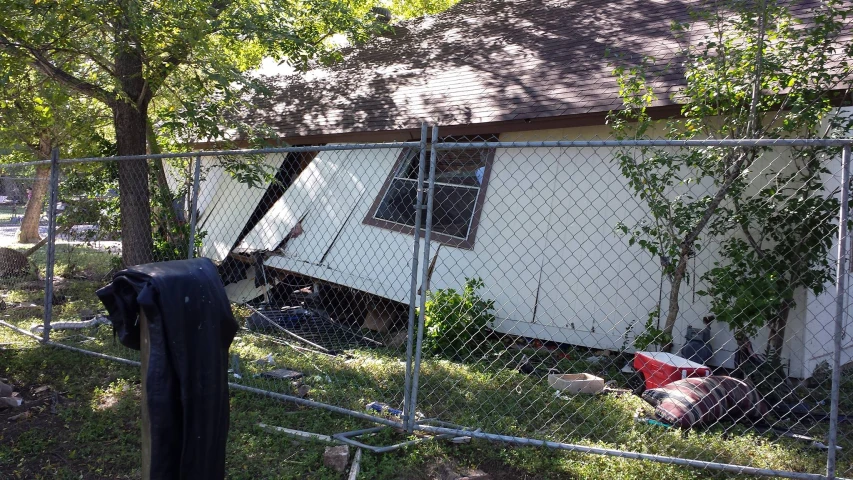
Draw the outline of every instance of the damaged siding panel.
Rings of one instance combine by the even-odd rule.
[[[325,263],[332,260],[337,255],[351,256],[366,248],[365,241],[341,244],[341,248],[337,248],[344,228],[353,228],[347,223],[357,206],[368,196],[371,202],[376,189],[372,188],[376,182],[375,170],[383,168],[376,164],[383,164],[382,157],[386,155],[396,156],[398,150],[384,151],[371,151],[338,151],[320,152],[314,162],[321,161],[328,165],[325,181],[316,183],[316,187],[321,190],[313,199],[302,220],[303,234],[288,241],[285,254],[316,264]]]
[[[336,165],[325,156],[321,154],[316,157],[301,173],[293,183],[240,244],[240,249],[246,251],[271,251],[277,248],[294,226],[310,214],[318,201],[328,194],[327,188],[336,170]],[[294,242],[300,239],[296,238]]]
[[[480,292],[483,297],[494,300],[498,321],[495,327],[502,332],[501,320],[533,322],[543,251],[545,247],[548,224],[551,174],[549,169],[556,159],[549,151],[536,151],[532,149],[498,149],[495,153],[489,182],[473,251],[444,247],[440,251],[430,286],[432,290],[444,288],[460,289],[467,278],[481,277],[486,285]]]
[[[631,322],[642,323],[657,304],[660,273],[646,255],[628,246],[628,236],[617,234],[617,219],[630,225],[646,216],[646,211],[629,192],[625,181],[612,161],[606,156],[610,151],[591,149],[572,149],[553,166],[553,196],[550,207],[552,212],[543,268],[538,323],[546,326],[568,328],[582,344],[600,348],[618,348]]]
[[[365,224],[363,221],[375,199],[380,193],[384,182],[400,154],[400,149],[370,151],[371,156],[359,155],[357,151],[351,159],[350,181],[359,188],[350,188],[351,192],[346,198],[353,199],[353,209],[328,252],[324,264],[334,271],[346,272],[356,278],[372,280],[363,289],[368,292],[408,304],[411,269],[413,237],[409,234],[404,234]],[[360,190],[360,196],[355,198]]]
[[[207,233],[201,250],[201,255],[219,262],[229,254],[247,219],[254,210],[269,186],[269,183],[253,187],[239,181],[218,164],[218,159],[210,159],[210,166],[203,164],[207,168],[204,181],[200,186],[199,210],[198,229]],[[269,172],[274,172],[280,168],[286,156],[278,154],[264,156],[263,162]]]

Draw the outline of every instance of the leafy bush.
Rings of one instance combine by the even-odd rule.
[[[644,331],[636,336],[633,342],[635,348],[639,351],[645,351],[651,346],[663,347],[672,343],[673,339],[672,334],[668,333],[661,329],[656,327],[655,320],[660,315],[660,309],[658,308],[650,312],[644,326]]]
[[[472,355],[483,352],[487,345],[487,325],[494,320],[494,301],[482,298],[476,291],[485,285],[481,278],[466,279],[462,292],[458,292],[454,289],[442,289],[429,292],[425,307],[424,349],[434,355],[464,359]]]

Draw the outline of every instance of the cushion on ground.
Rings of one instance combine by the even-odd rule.
[[[663,421],[686,429],[699,424],[709,425],[723,418],[727,418],[733,421],[759,418],[767,413],[768,408],[754,388],[746,382],[732,377],[722,376],[711,376],[698,378],[686,378],[655,389],[646,390],[642,395],[643,399],[655,407],[655,415]]]

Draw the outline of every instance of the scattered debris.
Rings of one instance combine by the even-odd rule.
[[[296,380],[302,378],[303,374],[299,372],[283,368],[267,371],[259,375],[262,377],[285,380]]]
[[[33,392],[34,394],[38,394],[48,390],[50,389],[50,387],[46,385],[45,385],[35,389]]]
[[[358,475],[360,470],[360,466],[362,451],[359,447],[356,451],[350,470],[348,477],[348,480],[357,480]]]
[[[297,395],[301,398],[306,398],[308,395],[310,391],[310,387],[307,385],[302,384],[298,387],[297,391]]]
[[[339,445],[341,446],[326,447],[323,457],[324,465],[340,473],[342,473],[346,471],[348,465],[349,455],[349,445]]]
[[[55,322],[50,325],[51,330],[72,330],[83,329],[102,325],[106,325],[111,323],[109,319],[101,314],[89,320],[76,322]],[[31,332],[35,334],[41,334],[45,327],[41,324],[37,324],[30,329]]]
[[[28,418],[32,416],[33,414],[31,410],[28,410],[22,413],[9,417],[8,420],[10,422],[16,421],[23,418]]]
[[[534,375],[542,377],[550,374],[559,373],[559,371],[554,368],[548,368],[544,365],[541,364],[537,366],[533,365],[531,358],[526,355],[523,355],[516,369],[522,373],[529,375]]]
[[[308,432],[281,427],[268,425],[260,422],[257,426],[268,431],[272,431],[303,439],[314,440],[337,445],[341,443],[330,436],[311,432]]]
[[[560,391],[577,394],[581,393],[590,394],[594,394],[602,392],[605,386],[605,382],[602,378],[586,373],[578,374],[548,374],[548,382],[550,386]]]
[[[269,353],[268,355],[260,359],[255,360],[255,363],[259,365],[275,365],[275,361],[272,353]]]
[[[393,408],[388,405],[384,403],[374,401],[366,405],[365,409],[371,410],[400,418],[403,416],[403,411],[398,409]]]
[[[635,413],[634,418],[635,422],[655,426],[662,427],[667,429],[672,428],[672,425],[665,423],[655,419],[650,418],[646,416]]]
[[[601,393],[608,394],[616,396],[629,395],[635,393],[630,389],[621,388],[617,387],[617,383],[612,380],[607,382],[606,381],[604,388]]]

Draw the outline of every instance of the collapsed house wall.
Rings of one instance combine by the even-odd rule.
[[[523,149],[500,149],[495,152],[476,238],[470,249],[432,243],[435,263],[429,289],[461,288],[467,278],[481,277],[486,283],[481,295],[495,301],[497,319],[492,328],[500,332],[610,350],[630,349],[635,336],[642,332],[645,320],[662,298],[662,310],[666,312],[670,281],[661,277],[659,261],[628,241],[616,228],[618,221],[630,225],[648,218],[646,208],[633,196],[612,157],[613,150],[585,148],[561,149],[531,148]],[[402,303],[409,303],[413,236],[366,224],[365,219],[402,152],[398,149],[320,152],[236,248],[241,252],[270,251],[266,266],[345,286]],[[827,310],[801,290],[788,320],[783,356],[793,377],[807,377],[817,363],[809,352],[820,351],[814,343],[831,319],[814,320],[815,315]],[[705,288],[700,279],[719,256],[719,244],[710,240],[689,264],[687,284],[682,287],[679,317],[673,333],[677,349],[683,343],[688,327],[702,328],[702,318],[710,313],[708,300],[695,292]],[[521,141],[570,138],[597,139],[607,134],[606,127],[501,134],[500,141]],[[711,324],[713,364],[732,368],[737,344],[725,324]],[[791,161],[781,150],[761,158],[753,167],[755,191]],[[763,328],[753,340],[755,351],[762,351],[767,341],[767,330]],[[292,236],[295,225],[300,224],[302,235]]]
[[[197,205],[197,231],[205,233],[200,255],[218,262],[223,260],[231,251],[249,216],[256,207],[270,185],[269,180],[257,186],[242,182],[227,171],[217,157],[202,157],[202,174],[200,178]],[[170,187],[176,191],[183,186],[187,179],[191,179],[194,166],[194,162],[186,170],[170,165],[163,165]],[[282,154],[263,156],[263,167],[268,173],[279,171],[287,155]]]

